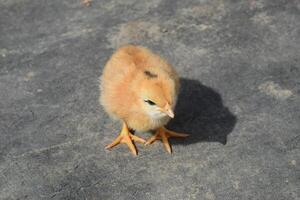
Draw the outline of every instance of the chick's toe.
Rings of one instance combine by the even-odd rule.
[[[132,141],[140,142],[140,143],[144,144],[146,141],[143,139],[131,133],[130,132],[126,124],[127,123],[123,123],[123,127],[121,133],[119,135],[113,142],[106,146],[106,149],[110,149],[117,145],[121,143],[126,143],[132,153],[135,155],[137,155],[137,151],[135,146]]]
[[[171,153],[172,151],[171,147],[168,141],[168,138],[171,137],[184,138],[188,136],[188,134],[174,132],[169,130],[164,127],[160,127],[153,136],[149,139],[147,141],[145,144],[147,145],[151,144],[155,141],[158,140],[162,140],[162,142],[164,145],[164,146],[168,153]]]

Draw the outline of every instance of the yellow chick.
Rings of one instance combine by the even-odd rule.
[[[157,140],[162,140],[167,151],[171,154],[171,148],[167,138],[172,137],[186,137],[187,134],[173,132],[164,127],[174,115],[173,109],[174,109],[179,89],[179,78],[174,68],[167,62],[158,55],[153,53],[149,49],[139,46],[127,45],[118,49],[111,57],[105,65],[102,76],[100,78],[100,90],[101,92],[99,100],[107,113],[113,118],[123,122],[123,127],[118,137],[110,144],[105,147],[109,149],[120,143],[126,143],[133,154],[137,156],[137,151],[132,141],[140,142],[146,144],[150,144]],[[144,132],[142,131],[156,130],[155,134],[147,141],[131,133],[130,129]]]

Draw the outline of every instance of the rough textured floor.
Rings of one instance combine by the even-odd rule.
[[[231,200],[300,200],[300,2],[296,0],[255,0],[239,1],[211,0],[187,1],[161,0],[120,0],[108,1],[94,0],[89,8],[83,5],[77,0],[0,0],[0,200],[82,199],[93,200],[119,199],[170,200],[186,199]],[[183,141],[172,140],[173,154],[168,155],[159,141],[148,148],[138,144],[139,156],[133,157],[126,146],[120,145],[109,152],[103,148],[117,136],[121,126],[110,120],[98,103],[98,79],[105,62],[116,48],[125,43],[144,45],[161,54],[175,66],[182,78],[182,87],[175,119],[168,125],[172,129],[189,133],[190,137]],[[146,139],[150,133],[138,133]]]

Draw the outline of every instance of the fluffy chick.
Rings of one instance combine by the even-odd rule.
[[[167,138],[172,137],[186,137],[186,134],[178,133],[168,130],[164,127],[174,115],[173,109],[174,109],[179,89],[179,79],[175,70],[171,65],[158,55],[153,53],[149,49],[139,46],[128,45],[120,48],[114,53],[105,65],[102,76],[100,78],[100,89],[101,93],[99,99],[106,112],[113,118],[123,122],[123,127],[121,132],[117,138],[105,148],[109,149],[120,143],[126,143],[134,155],[138,155],[136,149],[132,141],[142,142],[140,143],[150,144],[159,139],[162,141],[167,151],[171,154],[171,148]],[[129,129],[140,131],[156,130],[156,132],[147,142],[143,139],[132,134]]]

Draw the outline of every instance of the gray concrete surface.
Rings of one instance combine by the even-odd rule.
[[[246,1],[202,0],[172,1],[120,0],[108,1],[94,0],[90,7],[83,6],[79,0],[0,0],[0,200],[82,199],[93,200],[117,199],[140,200],[155,199],[174,200],[182,199],[235,200],[291,200],[300,199],[300,10],[300,2],[296,0],[250,0]],[[182,78],[183,87],[176,110],[176,117],[168,126],[174,129],[191,133],[190,137],[183,141],[172,140],[173,155],[167,154],[159,142],[147,148],[138,144],[139,156],[134,158],[126,147],[121,145],[108,152],[103,147],[115,138],[121,127],[109,119],[98,104],[98,79],[104,64],[115,48],[126,43],[144,45],[163,55],[175,66]],[[144,138],[150,137],[149,133],[139,133]]]

